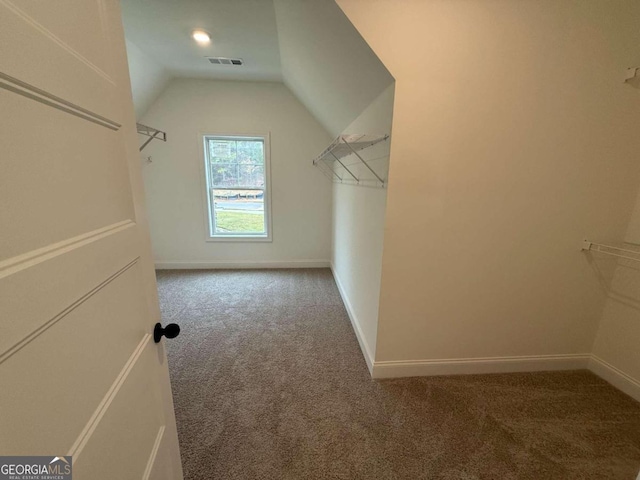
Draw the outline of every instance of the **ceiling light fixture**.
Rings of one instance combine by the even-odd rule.
[[[192,33],[192,37],[198,44],[202,45],[206,45],[210,43],[211,39],[210,35],[206,32],[202,30],[194,30]]]

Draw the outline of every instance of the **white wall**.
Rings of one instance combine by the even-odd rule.
[[[171,76],[165,68],[149,56],[144,53],[131,41],[127,40],[126,43],[128,62],[134,106],[137,119],[140,119],[153,102],[170,81]]]
[[[311,164],[311,159],[326,147],[330,139],[329,135],[282,83],[226,82],[203,80],[179,79],[172,81],[142,119],[146,123],[167,132],[168,142],[152,142],[142,154],[152,156],[152,163],[145,165],[144,172],[152,240],[156,262],[161,266],[288,266],[329,266],[331,239],[331,183]],[[271,186],[273,242],[205,242],[205,206],[203,195],[201,137],[198,132],[213,134],[253,134],[270,133],[271,151]]]
[[[449,373],[466,371],[577,367],[588,361],[606,296],[579,245],[584,237],[613,241],[623,239],[639,181],[640,103],[638,92],[622,82],[626,67],[640,64],[640,2],[618,0],[509,2],[500,0],[443,2],[439,1],[337,0],[343,10],[396,79],[391,166],[385,226],[380,312],[376,357],[382,369],[399,374]]]
[[[334,184],[333,195],[333,244],[332,265],[334,276],[342,294],[361,344],[365,358],[370,368],[374,360],[377,335],[379,302],[386,200],[386,189],[364,187],[340,184]],[[394,85],[391,85],[352,123],[345,129],[344,134],[391,134]],[[359,152],[382,177],[386,179],[389,160],[389,143],[388,141]],[[357,162],[348,166],[357,174]],[[350,163],[355,160],[352,156],[344,158],[344,162]]]
[[[390,133],[393,99],[393,78],[333,0],[300,1],[296,0],[274,0],[284,82],[333,137],[342,133],[373,134]],[[333,191],[333,244],[332,265],[334,274],[358,336],[365,357],[370,367],[375,353],[382,255],[382,245],[386,190],[335,184]],[[366,152],[374,157],[387,156],[376,167],[388,165],[388,142]]]
[[[393,81],[392,77],[333,0],[302,1],[298,0],[274,0],[283,77],[285,82],[292,91],[333,136],[337,135],[351,123]]]
[[[636,262],[623,259],[619,261],[614,257],[594,253],[590,255],[595,275],[603,271],[607,272],[612,266],[617,265],[613,275],[602,274],[602,286],[608,295],[593,350],[594,356],[592,368],[616,386],[640,400],[640,268]],[[624,248],[639,250],[637,246],[640,242],[640,195],[636,202],[634,213],[627,232],[626,241],[636,245],[628,245]]]

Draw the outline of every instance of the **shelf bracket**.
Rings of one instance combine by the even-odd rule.
[[[137,133],[149,137],[142,145],[139,149],[141,152],[152,140],[156,139],[161,140],[165,142],[167,141],[167,137],[166,133],[157,129],[138,123],[136,123]]]
[[[333,157],[353,178],[357,182],[359,182],[359,180],[346,166],[343,162],[339,160],[337,156],[332,152],[329,153],[333,156]]]
[[[381,183],[384,187],[385,182],[384,181],[368,164],[357,152],[348,142],[343,142],[346,144],[353,154],[355,154],[358,158],[368,169]]]
[[[640,255],[640,251],[637,251],[609,245],[592,242],[585,239],[583,242],[581,249],[583,251],[589,251],[598,252],[603,254],[626,259],[638,262],[640,262],[640,257],[632,257],[627,254]],[[614,250],[619,253],[614,253],[608,250]]]

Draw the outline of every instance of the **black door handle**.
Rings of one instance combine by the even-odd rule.
[[[156,323],[153,334],[154,339],[155,343],[159,343],[163,335],[164,336],[170,339],[178,336],[180,332],[180,328],[179,325],[173,323],[169,324],[165,327],[162,327],[161,323]]]

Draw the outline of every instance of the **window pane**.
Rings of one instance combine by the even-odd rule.
[[[255,187],[264,187],[264,166],[260,165],[252,164],[239,164],[238,180],[238,186]]]
[[[264,190],[231,190],[215,189],[213,192],[214,202],[215,230],[214,234],[265,234],[264,194]]]
[[[264,199],[267,185],[265,141],[261,138],[225,137],[206,137],[206,147],[207,184],[210,191],[212,204],[210,210],[211,216],[212,236],[223,236],[228,235],[265,237],[268,235]]]
[[[264,142],[261,140],[238,140],[216,139],[209,139],[209,154],[211,163],[248,163],[264,165]]]
[[[265,187],[264,156],[264,142],[260,140],[245,140],[209,139],[209,154],[210,178],[212,187],[238,188],[247,187]]]
[[[219,140],[209,140],[209,152],[212,163],[216,163],[221,162],[225,163],[230,162],[235,162],[236,153],[235,150],[235,141],[227,140]]]
[[[235,163],[213,163],[210,165],[211,171],[211,181],[213,187],[236,187],[240,185],[239,180],[239,165]]]
[[[238,163],[253,164],[264,165],[264,147],[262,141],[250,140],[240,140],[235,142],[236,144],[236,158]]]

